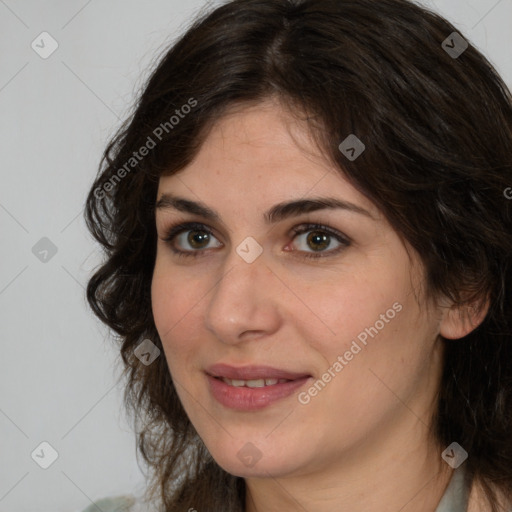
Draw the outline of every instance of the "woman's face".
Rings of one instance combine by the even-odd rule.
[[[193,162],[177,174],[161,178],[158,188],[156,222],[159,239],[152,286],[153,313],[172,377],[186,413],[217,463],[230,473],[245,477],[279,477],[309,474],[337,466],[382,458],[382,467],[392,454],[424,442],[440,375],[441,349],[437,337],[441,315],[422,306],[423,271],[413,250],[407,249],[376,207],[343,178],[315,148],[303,126],[295,122],[278,105],[267,102],[219,119]],[[338,201],[346,206],[307,211],[304,206],[277,209],[268,221],[266,214],[280,204],[322,199]],[[164,241],[172,225],[194,222],[201,226],[189,226],[171,241]],[[197,204],[215,215],[215,219],[191,205]],[[241,382],[223,382],[218,376],[232,377]],[[309,223],[326,225],[330,230],[305,226]],[[176,255],[171,248],[187,252],[185,256]],[[189,202],[176,204],[176,197]]]

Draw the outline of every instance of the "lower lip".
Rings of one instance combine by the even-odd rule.
[[[219,379],[208,375],[208,379],[212,395],[217,401],[226,407],[239,410],[250,411],[262,409],[279,400],[287,397],[291,395],[308,381],[311,377],[307,377],[287,382],[259,388],[239,387],[231,386]]]

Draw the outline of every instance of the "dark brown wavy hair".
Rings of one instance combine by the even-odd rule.
[[[244,511],[245,480],[229,474],[216,464],[190,422],[178,397],[164,356],[145,366],[133,353],[139,343],[147,338],[163,351],[152,314],[150,289],[156,253],[155,202],[159,176],[173,174],[191,162],[214,123],[231,107],[255,104],[274,96],[295,115],[302,116],[325,155],[353,185],[375,203],[395,229],[419,253],[426,271],[428,297],[446,296],[462,304],[489,298],[490,308],[481,326],[460,340],[446,340],[443,373],[432,431],[443,448],[455,440],[470,454],[464,465],[471,480],[480,482],[494,512],[498,512],[498,491],[512,496],[512,199],[512,105],[511,93],[486,58],[470,44],[459,57],[449,53],[443,43],[456,29],[442,17],[406,0],[234,0],[200,15],[159,61],[136,101],[134,112],[108,144],[87,199],[85,215],[88,228],[105,251],[105,260],[88,282],[87,298],[95,314],[116,333],[127,379],[124,400],[136,423],[138,450],[151,470],[151,491],[166,512],[183,511],[193,507],[203,512]],[[351,162],[337,147],[351,133],[367,145],[363,155]]]

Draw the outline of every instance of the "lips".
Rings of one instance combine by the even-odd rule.
[[[209,367],[205,371],[211,395],[217,402],[229,409],[248,412],[263,409],[279,401],[291,396],[310,381],[311,375],[267,366],[260,366],[252,365],[235,367],[227,364],[220,363]]]
[[[220,363],[211,366],[206,369],[206,373],[213,377],[247,381],[251,380],[268,379],[283,379],[291,381],[305,378],[311,376],[307,373],[302,373],[292,372],[267,366],[250,366],[236,367]]]

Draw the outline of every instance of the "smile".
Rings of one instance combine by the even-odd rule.
[[[284,379],[269,378],[265,379],[243,380],[223,378],[221,380],[225,383],[231,386],[236,387],[263,388],[261,387],[272,386],[277,384],[281,384],[286,382],[290,382],[290,380]]]

